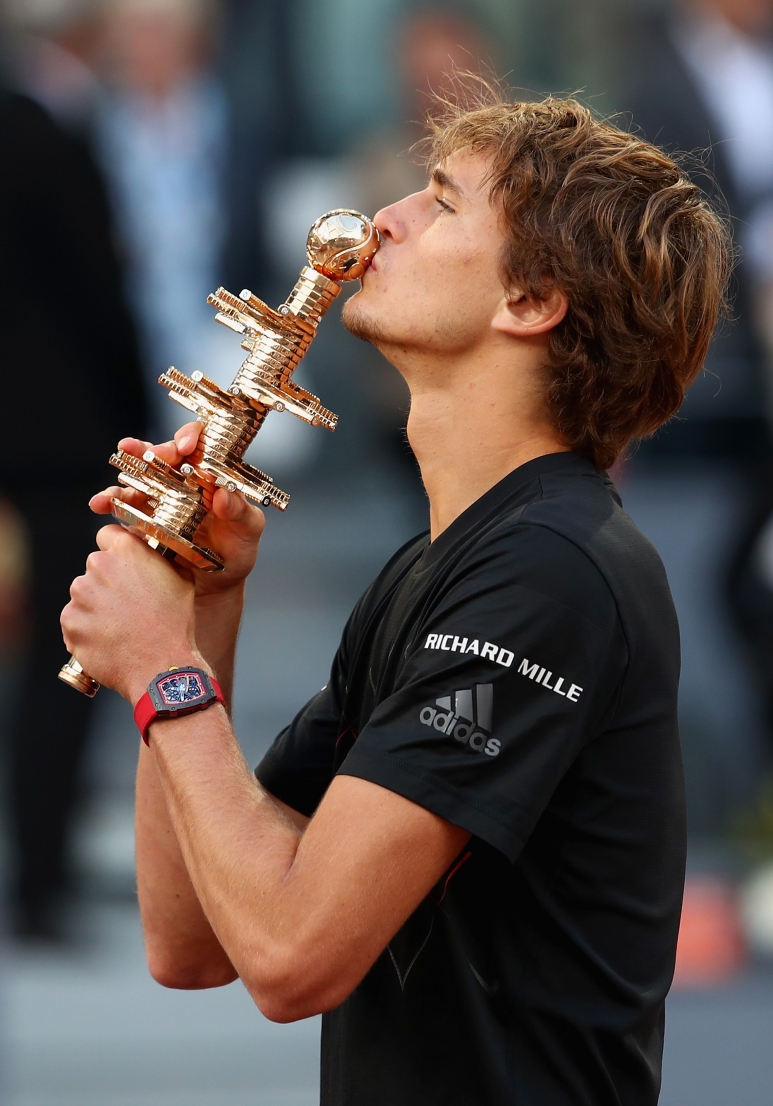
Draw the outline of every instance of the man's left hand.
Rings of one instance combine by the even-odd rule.
[[[190,578],[184,576],[145,544],[118,525],[108,525],[97,534],[98,550],[88,557],[85,575],[76,578],[70,589],[71,599],[60,616],[66,647],[77,656],[84,669],[98,682],[116,690],[134,705],[154,675],[172,665],[203,663],[196,649],[194,626],[194,585]]]

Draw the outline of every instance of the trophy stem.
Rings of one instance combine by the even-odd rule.
[[[69,659],[61,669],[58,675],[59,679],[91,699],[95,696],[100,687],[99,683],[91,678],[83,669],[72,654]]]

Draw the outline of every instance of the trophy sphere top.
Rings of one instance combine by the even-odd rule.
[[[347,209],[337,209],[323,215],[312,225],[307,242],[307,255],[310,265],[325,276],[336,281],[346,281],[361,278],[380,245],[380,236],[373,222],[361,213]]]

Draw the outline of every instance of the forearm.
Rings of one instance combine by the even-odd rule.
[[[195,632],[197,648],[218,680],[230,709],[232,699],[236,648],[244,603],[244,583],[242,582],[225,592],[198,597],[195,603]]]
[[[210,926],[190,879],[169,813],[157,767],[150,749],[141,742],[137,776],[136,811],[136,853],[138,894],[148,965],[153,977],[163,985],[180,988],[214,987],[231,982],[237,974]]]
[[[336,777],[309,827],[303,832],[284,814],[247,769],[223,708],[218,705],[196,715],[154,723],[149,736],[171,819],[194,890],[223,949],[263,1014],[276,1021],[292,1021],[334,1008],[354,989],[407,917],[415,910],[468,840],[469,834],[408,800],[357,778]]]
[[[263,1009],[261,998],[284,969],[286,948],[298,938],[298,920],[288,908],[287,880],[302,834],[262,789],[247,768],[222,708],[214,708],[197,715],[153,724],[149,736],[172,833],[180,851],[180,860],[189,877],[190,887],[228,959]]]
[[[459,852],[470,834],[384,787],[344,775],[335,776],[307,829],[294,811],[288,818],[258,783],[245,764],[224,709],[218,702],[199,712],[155,721],[150,726],[150,749],[142,747],[138,774],[137,853],[139,892],[150,963],[156,977],[174,986],[215,986],[239,975],[263,1012],[277,1021],[295,1020],[336,1006],[350,993]],[[213,501],[211,545],[223,552],[226,568],[216,581],[191,580],[120,527],[108,525],[97,534],[98,551],[89,555],[86,574],[75,580],[61,620],[66,643],[93,676],[136,705],[152,678],[170,665],[207,665],[230,695],[244,581],[252,566],[263,523],[259,512],[219,489]],[[107,509],[104,493],[97,498],[97,509]]]

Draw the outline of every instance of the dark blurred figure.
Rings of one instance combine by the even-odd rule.
[[[279,161],[309,154],[315,139],[301,105],[301,88],[306,76],[295,60],[293,48],[297,37],[298,0],[221,0],[220,21],[220,51],[217,72],[229,104],[229,145],[224,174],[224,217],[223,282],[228,288],[248,286],[269,302],[286,294],[266,239],[266,224],[270,218],[265,189]]]
[[[745,643],[748,662],[756,678],[763,702],[769,743],[766,752],[767,770],[773,769],[773,464],[761,473],[755,506],[730,564],[728,575],[728,592],[736,623]]]
[[[686,0],[642,17],[629,30],[628,87],[621,101],[647,138],[671,151],[700,152],[692,171],[713,202],[729,212],[740,253],[733,292],[733,320],[715,336],[704,371],[692,387],[678,416],[639,449],[626,472],[625,502],[664,556],[682,627],[683,657],[680,710],[688,780],[688,806],[693,833],[713,835],[727,827],[729,818],[753,797],[766,739],[761,695],[755,695],[753,677],[760,667],[749,667],[734,629],[725,586],[729,564],[748,560],[750,521],[762,513],[759,499],[771,453],[769,380],[759,310],[760,282],[754,258],[760,253],[761,214],[773,198],[773,53],[770,39],[773,0]]]
[[[27,528],[31,563],[28,656],[19,676],[18,699],[10,739],[10,809],[13,840],[11,901],[13,929],[21,936],[57,937],[60,924],[59,908],[67,885],[68,848],[79,766],[93,705],[55,677],[66,656],[58,620],[73,577],[82,573],[86,557],[94,545],[95,524],[87,506],[89,497],[112,478],[106,461],[120,436],[142,434],[147,422],[135,332],[125,308],[104,185],[85,145],[58,127],[38,103],[5,89],[0,94],[0,357],[5,415],[0,442],[0,487],[17,508]]]
[[[674,151],[707,151],[706,166],[717,185],[698,169],[696,175],[732,217],[736,239],[743,250],[738,268],[733,308],[736,323],[716,336],[704,371],[691,390],[680,419],[672,422],[643,451],[643,456],[673,454],[722,457],[754,461],[765,457],[769,444],[763,345],[753,315],[754,273],[748,261],[756,212],[763,201],[773,198],[773,56],[770,45],[773,5],[770,0],[686,0],[681,4],[638,25],[631,36],[630,87],[624,104],[648,139]]]

